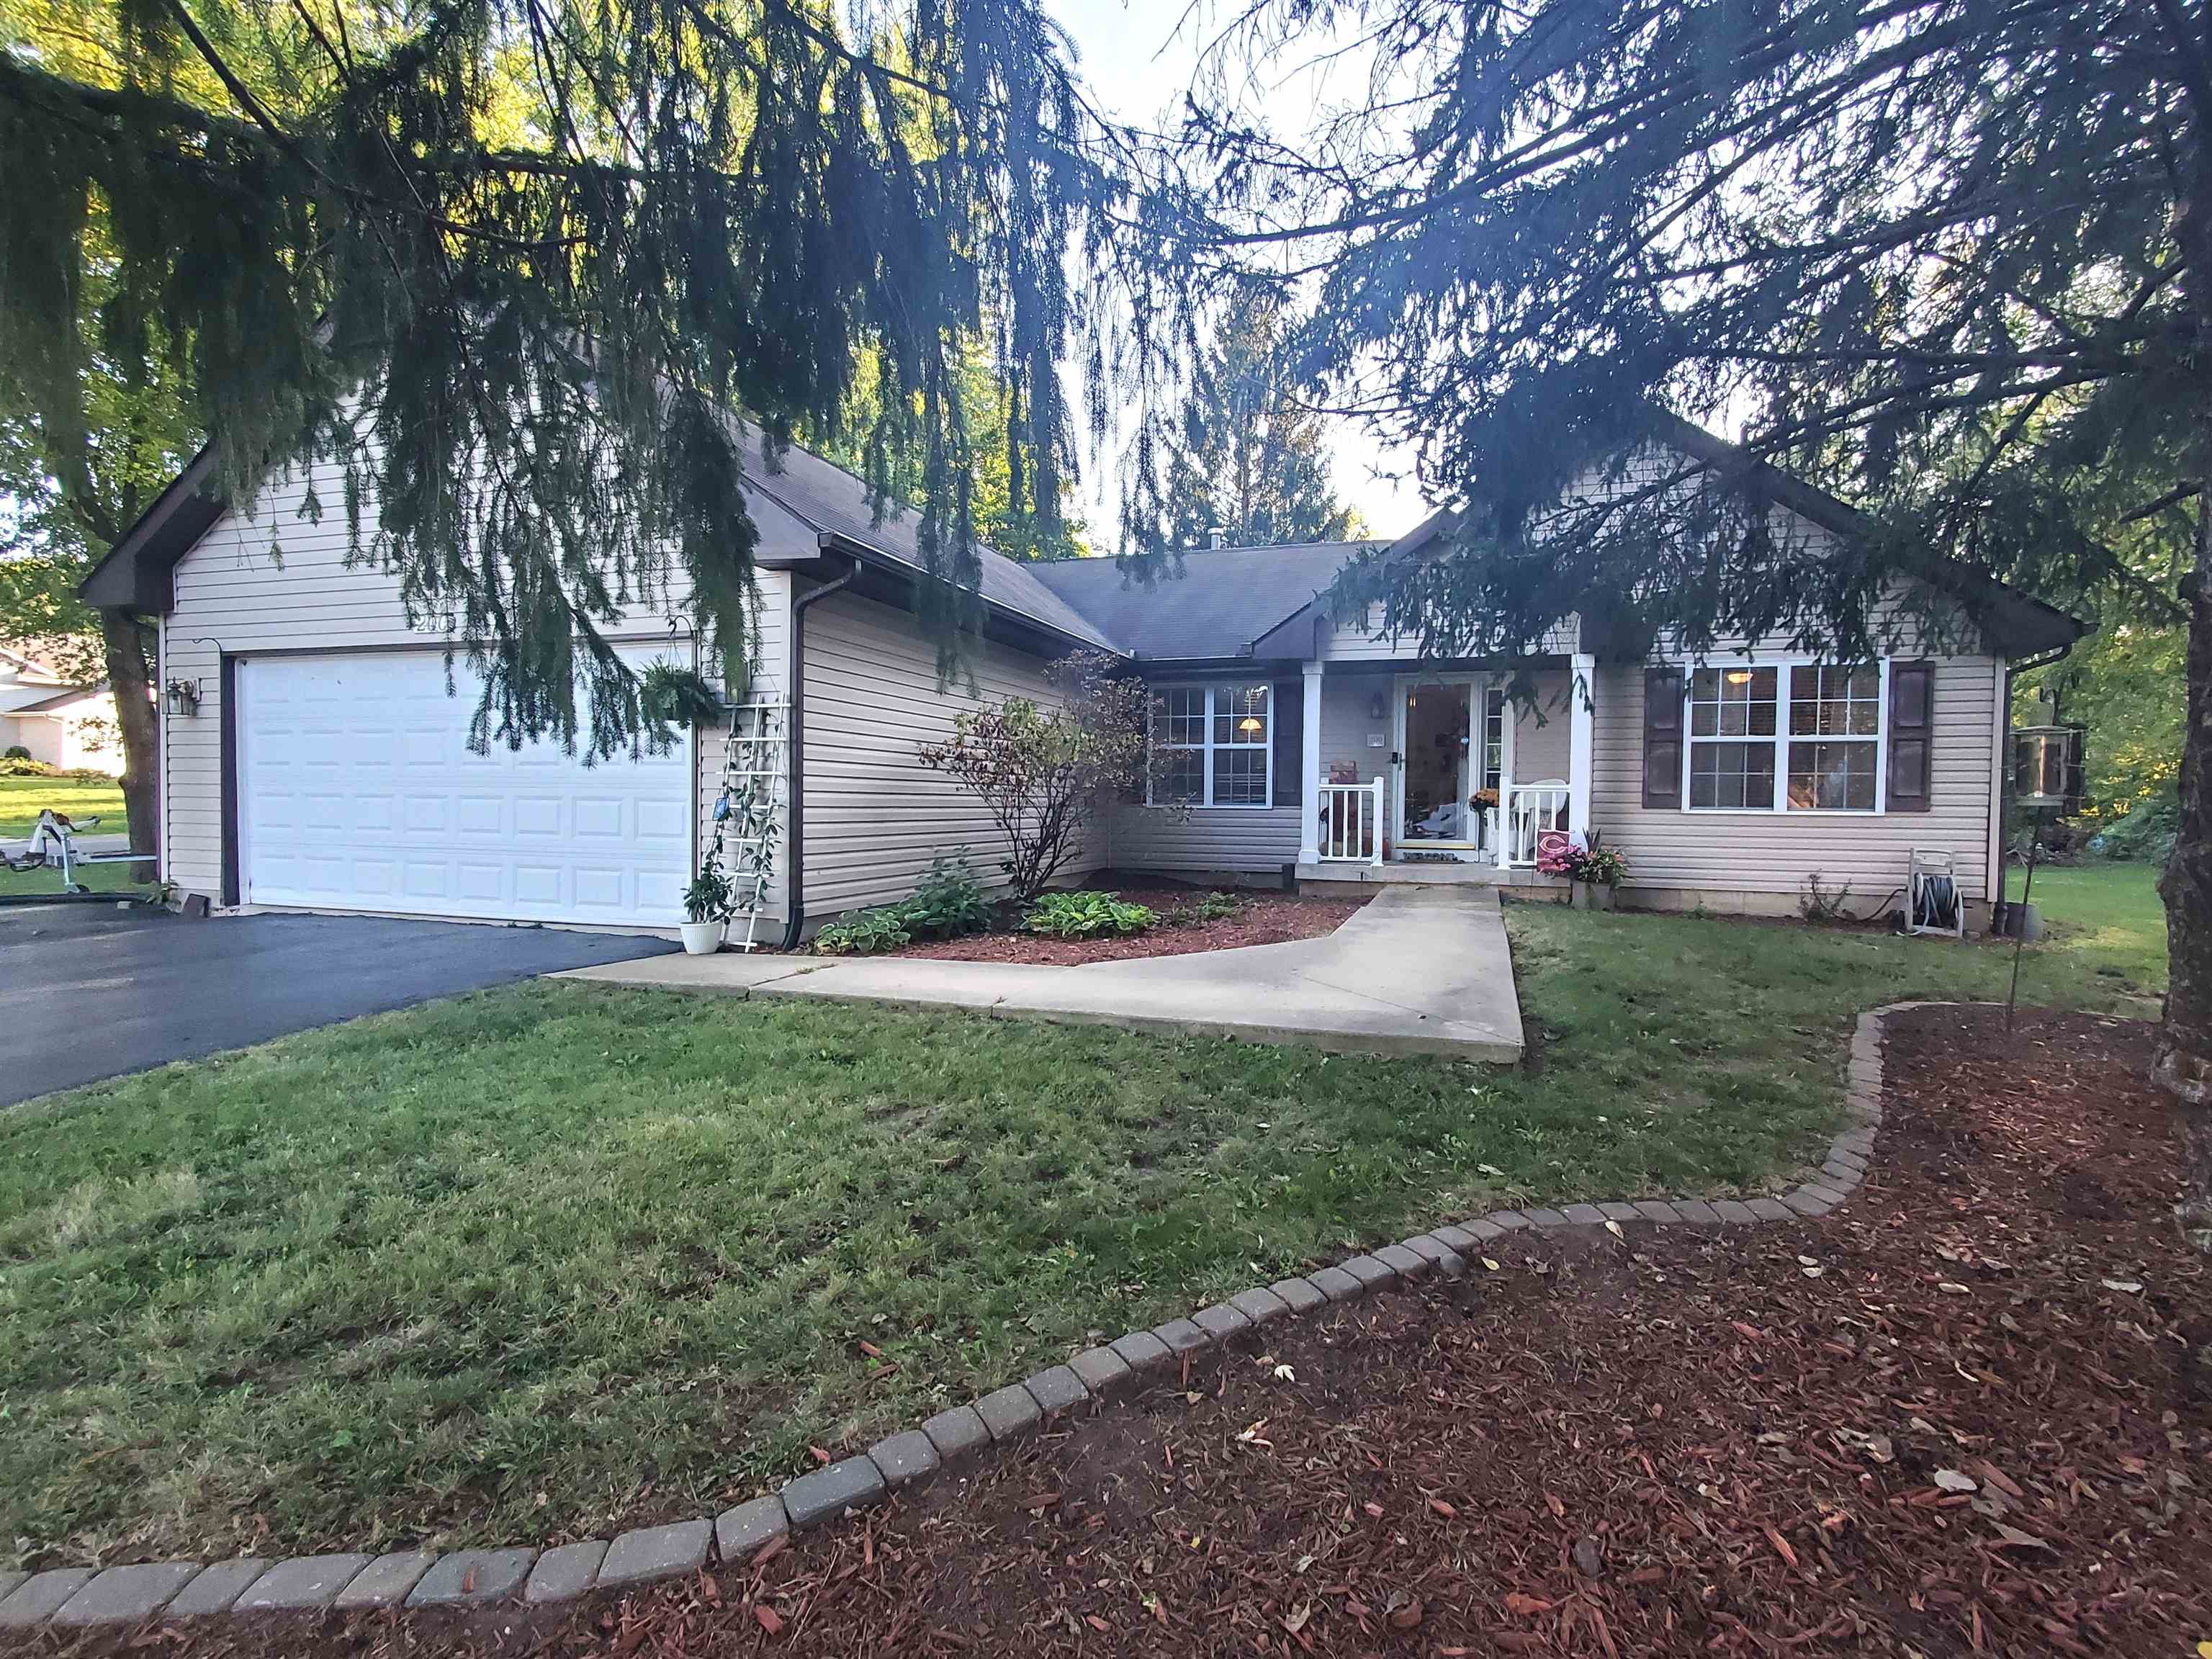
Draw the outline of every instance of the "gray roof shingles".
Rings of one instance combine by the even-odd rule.
[[[1024,567],[1025,570],[1103,630],[1121,650],[1143,659],[1173,661],[1231,658],[1248,653],[1255,641],[1312,600],[1352,556],[1388,543],[1354,542],[1198,550],[1168,557],[1150,581],[1123,569],[1118,561],[1103,558],[1063,560]]]
[[[750,459],[748,486],[756,521],[763,517],[758,496],[768,496],[784,514],[918,571],[927,568],[918,544],[916,516],[889,504],[880,522],[875,522],[863,480],[794,445],[783,454],[776,470],[771,471],[755,453]],[[1037,568],[985,549],[981,560],[981,593],[987,603],[1018,614],[1065,635],[1112,651],[1117,643],[1033,574]],[[763,524],[764,547],[777,538]]]

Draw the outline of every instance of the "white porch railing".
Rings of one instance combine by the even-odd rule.
[[[1568,831],[1570,821],[1570,787],[1564,781],[1548,781],[1530,784],[1512,786],[1509,792],[1504,863],[1514,866],[1534,866],[1542,835],[1550,830]]]
[[[1362,784],[1322,783],[1319,787],[1321,802],[1318,848],[1321,862],[1382,864],[1385,781],[1379,777]]]

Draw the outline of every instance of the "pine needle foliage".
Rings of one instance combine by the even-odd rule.
[[[2187,625],[2187,741],[2179,766],[2179,834],[2160,889],[2170,909],[2171,988],[2158,1073],[2187,1108],[2187,1231],[2212,1250],[2212,525],[2204,494],[2212,452],[2212,14],[2197,0],[1282,0],[1244,13],[1223,57],[1219,84],[1261,84],[1317,34],[1354,39],[1370,77],[1358,96],[1287,143],[1216,101],[1192,121],[1227,207],[1220,244],[1315,274],[1320,301],[1303,346],[1340,398],[1417,442],[1430,493],[1467,511],[1455,550],[1425,565],[1365,561],[1337,589],[1346,610],[1379,601],[1389,623],[1442,654],[1528,653],[1561,618],[1580,615],[1585,643],[1627,655],[1662,639],[1694,654],[1760,635],[1862,661],[1894,644],[1881,600],[1903,587],[1941,651],[1996,574],[2059,602],[2094,595],[2101,615]],[[1771,467],[1835,488],[1866,514],[1840,538],[1812,538],[1789,518],[1790,482]],[[1668,409],[1737,428],[1741,449],[1701,447]]]
[[[1286,344],[1285,301],[1273,288],[1254,283],[1232,295],[1224,307],[1208,348],[1194,365],[1177,423],[1164,487],[1164,506],[1176,548],[1204,548],[1216,530],[1231,547],[1355,539],[1365,530],[1358,512],[1338,501],[1329,476],[1326,433],[1320,417],[1308,406]]]
[[[1373,81],[1290,143],[1218,105],[1194,118],[1218,163],[1224,243],[1312,270],[1320,300],[1297,343],[1316,374],[1418,451],[1427,494],[1467,510],[1460,557],[1438,568],[1357,572],[1342,598],[1390,602],[1394,622],[1453,649],[1534,649],[1562,617],[1596,612],[1627,649],[1664,634],[1697,649],[1731,635],[1773,634],[1867,655],[1869,602],[1900,575],[1942,574],[1957,559],[2063,601],[2118,585],[2167,618],[2179,614],[2175,581],[2144,587],[2113,547],[2122,515],[2192,476],[2196,319],[2178,229],[2205,119],[2188,88],[2207,51],[2202,9],[2097,0],[1676,0],[1623,8],[1609,0],[1462,4],[1455,0],[1354,0],[1260,8],[1231,43],[1224,80],[1269,73],[1334,30],[1370,42]],[[1762,462],[1840,490],[1870,517],[1850,557],[1822,562],[1773,511],[1783,492]],[[1743,455],[1683,453],[1673,409],[1741,434]],[[2186,566],[2193,521],[2185,514],[2159,526]]]
[[[310,514],[343,513],[356,558],[396,575],[414,624],[452,638],[484,678],[477,738],[514,744],[548,734],[599,756],[635,745],[645,711],[603,630],[627,609],[688,619],[710,649],[744,658],[754,595],[747,485],[799,428],[837,429],[860,362],[884,378],[856,448],[880,497],[896,457],[921,456],[920,541],[930,570],[921,607],[949,672],[979,611],[967,341],[1000,328],[1024,494],[1049,532],[1077,440],[1056,371],[1080,337],[1109,372],[1160,361],[1148,337],[1173,258],[1132,255],[1121,138],[1085,106],[1063,37],[1033,0],[924,0],[881,15],[806,0],[109,0],[76,8],[48,0],[12,18],[0,72],[0,157],[10,189],[0,229],[0,375],[64,451],[87,428],[86,358],[181,371],[229,500],[244,503],[284,469],[319,464],[343,480],[339,500],[309,499]],[[1086,296],[1085,274],[1130,282],[1113,339]],[[79,296],[94,276],[112,286],[94,331],[79,327]]]

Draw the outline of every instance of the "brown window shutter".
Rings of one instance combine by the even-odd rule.
[[[1300,806],[1303,799],[1300,774],[1303,757],[1304,690],[1302,678],[1273,683],[1270,700],[1273,726],[1273,798],[1275,806]]]
[[[1890,672],[1887,810],[1893,811],[1929,811],[1932,803],[1932,738],[1935,664],[1928,661],[1893,662]]]
[[[1647,667],[1644,672],[1644,686],[1642,805],[1646,808],[1678,809],[1681,807],[1683,750],[1683,672],[1678,667]]]

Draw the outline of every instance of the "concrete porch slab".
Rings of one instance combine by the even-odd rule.
[[[1474,885],[1388,887],[1333,933],[1314,940],[1069,967],[940,961],[916,957],[842,959],[722,955],[703,957],[665,956],[577,970],[568,977],[753,995],[784,995],[963,1008],[987,1013],[1314,1046],[1341,1052],[1443,1054],[1505,1064],[1518,1061],[1525,1044],[1509,951],[1495,888]]]
[[[1339,887],[1368,885],[1474,885],[1538,889],[1564,894],[1567,884],[1526,866],[1501,867],[1492,862],[1393,860],[1378,865],[1344,862],[1296,865],[1294,875],[1302,890],[1312,885],[1324,891]]]

